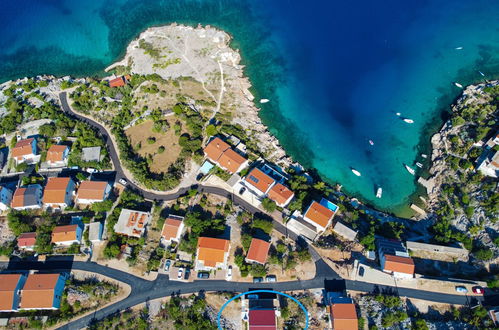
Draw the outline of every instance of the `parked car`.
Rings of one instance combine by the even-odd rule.
[[[200,279],[208,279],[209,277],[209,273],[207,272],[198,272],[197,277]]]
[[[253,279],[253,283],[262,283],[263,281],[263,277],[254,277]]]
[[[122,177],[120,180],[119,178],[119,183],[123,185],[124,186],[126,186],[128,182],[124,179]]]
[[[165,271],[169,271],[171,264],[171,259],[170,261],[169,259],[165,261],[164,269]]]
[[[461,286],[456,286],[455,288],[456,292],[465,293],[466,293],[469,291],[465,288],[467,287]]]
[[[186,269],[185,272],[184,279],[187,280],[189,279],[190,275],[190,269]]]
[[[365,270],[364,267],[359,267],[359,270],[358,275],[361,277],[365,276],[364,275]]]
[[[277,281],[276,276],[277,275],[267,275],[265,279],[267,283],[268,282],[275,282]]]
[[[232,278],[232,266],[229,266],[227,270],[226,277],[229,280],[233,279]]]
[[[182,279],[183,272],[183,268],[179,268],[178,273],[178,279]]]
[[[239,194],[241,195],[247,190],[245,189],[247,188],[243,187],[239,190]]]
[[[472,292],[476,294],[484,294],[484,289],[481,287],[479,286],[475,286],[472,288]]]

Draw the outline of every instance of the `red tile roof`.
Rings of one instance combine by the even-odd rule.
[[[76,240],[77,238],[77,231],[78,225],[74,225],[58,226],[53,229],[52,236],[52,243],[64,242],[69,241]]]
[[[69,177],[50,177],[44,190],[43,201],[44,204],[60,204],[65,203],[66,196],[66,192],[71,180]]]
[[[356,309],[354,304],[350,303],[340,303],[338,304],[334,304],[330,305],[330,311],[333,327],[333,329],[338,330],[345,330],[358,329],[358,321]]]
[[[276,320],[275,311],[271,309],[265,310],[249,310],[249,322],[250,330],[255,329],[263,330],[272,329],[276,329]]]
[[[270,243],[260,239],[254,238],[253,238],[250,245],[246,259],[250,261],[254,261],[263,264],[265,264],[267,259],[270,246]]]
[[[30,274],[28,276],[21,293],[21,308],[52,308],[53,304],[55,289],[60,274]]]
[[[402,273],[409,274],[413,275],[415,270],[415,264],[412,258],[392,255],[385,254],[385,259],[384,270],[386,271]]]
[[[116,78],[109,81],[110,88],[111,87],[119,87],[124,86],[126,85],[126,81],[124,77],[122,76],[117,78]]]
[[[31,232],[29,233],[22,233],[17,239],[18,244],[17,242],[18,247],[22,248],[23,247],[27,247],[34,246],[36,243],[36,232]]]
[[[269,176],[257,168],[255,168],[246,176],[245,181],[249,183],[263,193],[266,193],[271,185],[274,183],[274,180]]]
[[[30,139],[26,139],[18,141],[15,146],[12,150],[12,157],[17,158],[22,158],[22,156],[24,156],[32,154],[32,143],[34,142],[34,138],[28,138]]]
[[[283,185],[279,183],[275,184],[270,190],[268,194],[268,197],[274,201],[279,205],[284,205],[288,200],[294,196],[294,194],[290,189]]]
[[[103,200],[105,191],[108,183],[104,181],[83,181],[80,185],[78,190],[77,197],[78,199],[97,200]]]
[[[50,162],[58,162],[63,161],[64,152],[69,147],[65,145],[53,145],[48,149],[47,153],[46,160]]]
[[[168,240],[176,238],[179,233],[178,233],[183,220],[175,218],[169,217],[165,220],[164,226],[163,224],[162,232],[161,236],[168,241]]]
[[[218,160],[221,156],[223,152],[230,148],[229,144],[228,144],[217,137],[216,137],[208,143],[204,149],[204,152],[208,158],[214,162],[217,162]]]
[[[206,237],[199,237],[198,242],[197,250],[197,254],[198,260],[203,261],[205,266],[210,267],[215,267],[219,263],[223,263],[224,259],[225,253],[229,251],[230,240],[216,238]]]
[[[321,205],[317,202],[315,201],[314,200],[305,214],[305,218],[306,217],[320,226],[325,228],[333,217],[334,213],[333,211]]]
[[[26,188],[22,187],[20,187],[15,190],[11,203],[11,207],[14,208],[19,207],[23,207],[24,205],[24,197],[26,190]]]
[[[247,159],[240,155],[238,153],[231,149],[227,149],[227,150],[223,152],[223,153],[218,160],[219,165],[224,168],[229,172],[233,174],[236,173],[240,166],[245,163]]]
[[[0,310],[12,310],[14,302],[15,290],[21,278],[21,274],[0,274]]]

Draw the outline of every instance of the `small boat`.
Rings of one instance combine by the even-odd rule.
[[[267,99],[262,99],[261,98],[260,103],[265,104],[263,103],[267,103],[271,100]]]
[[[361,173],[353,168],[351,168],[352,173],[355,174],[355,175],[360,177],[361,175]]]
[[[407,165],[405,163],[404,165],[406,169],[410,174],[415,175],[415,170]]]
[[[397,112],[396,115],[399,116],[402,114],[399,112]]]
[[[403,121],[410,124],[414,123],[414,120],[408,118],[404,118]]]
[[[425,154],[421,154],[421,158],[422,157],[426,159],[427,157],[427,155]]]
[[[456,82],[454,82],[454,85],[457,87],[462,89],[463,87],[464,86]]]
[[[368,141],[371,146],[375,145],[373,144],[375,143],[371,140]]]
[[[478,71],[481,76],[485,77],[485,74],[480,71]]]
[[[382,196],[382,188],[380,187],[378,187],[376,192],[376,196],[377,198],[381,198]]]
[[[423,166],[423,164],[419,162],[417,162],[415,163],[417,167],[422,168]]]
[[[463,48],[461,45],[460,47],[456,47],[455,50],[462,50]]]

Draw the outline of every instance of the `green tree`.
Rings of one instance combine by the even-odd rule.
[[[262,206],[264,210],[270,213],[274,212],[276,210],[277,206],[275,202],[269,198],[264,198],[262,201]]]

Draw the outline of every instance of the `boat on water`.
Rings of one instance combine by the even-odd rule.
[[[271,100],[267,99],[262,99],[261,98],[260,103],[265,104],[263,103],[267,103]]]
[[[454,81],[454,85],[457,87],[462,89],[463,87],[464,86],[459,83],[455,82]]]
[[[456,47],[455,50],[462,50],[463,48],[461,45],[460,47]]]
[[[404,166],[409,173],[413,175],[415,175],[415,170],[409,166],[405,164],[404,165]]]
[[[414,123],[414,120],[408,118],[404,118],[403,121],[410,124]]]
[[[402,114],[399,112],[397,112],[396,115],[399,116]]]
[[[485,74],[480,71],[478,71],[481,76],[485,77]]]
[[[381,198],[382,196],[382,188],[380,187],[378,187],[376,192],[376,196],[377,198]]]
[[[371,146],[375,145],[373,144],[375,143],[371,140],[368,141]]]
[[[361,173],[353,168],[351,168],[352,173],[355,174],[355,175],[360,177],[361,175]]]
[[[421,154],[421,158],[422,157],[426,159],[427,157],[427,155],[425,154]]]
[[[415,163],[417,167],[422,168],[423,166],[423,164],[419,162],[417,162]]]

